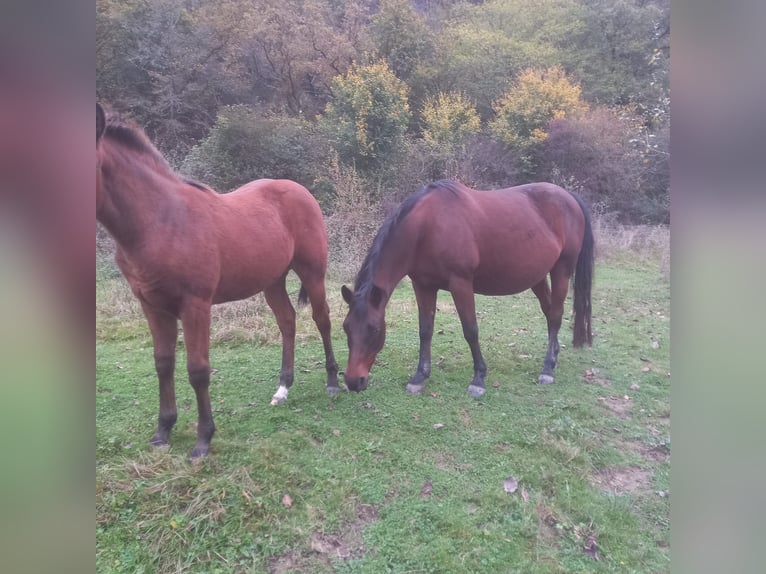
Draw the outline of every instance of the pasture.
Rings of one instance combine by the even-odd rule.
[[[546,322],[532,293],[499,298],[476,296],[480,340],[488,368],[486,396],[475,400],[465,392],[472,375],[471,356],[449,293],[439,293],[433,342],[433,370],[422,397],[405,394],[404,387],[418,360],[417,310],[411,286],[405,278],[388,305],[386,344],[371,372],[369,390],[359,394],[343,392],[335,399],[325,394],[324,350],[307,308],[298,308],[295,381],[287,403],[275,407],[268,404],[279,377],[281,346],[276,322],[262,297],[214,308],[211,344],[211,397],[217,428],[208,459],[192,464],[186,458],[195,441],[196,403],[185,374],[183,344],[180,340],[176,384],[179,418],[167,449],[154,450],[147,444],[156,426],[158,391],[148,327],[124,280],[107,266],[100,269],[97,287],[97,493],[97,571],[102,572],[437,572],[441,573],[668,572],[670,565],[670,292],[667,267],[667,229],[601,230],[593,293],[593,348],[571,348],[571,293],[566,305],[555,385],[535,385],[547,344]],[[347,308],[340,295],[341,280],[328,280],[335,351],[342,369],[348,350],[341,324]],[[288,289],[294,302],[299,286],[292,274]]]

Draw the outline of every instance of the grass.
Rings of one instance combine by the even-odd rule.
[[[417,311],[410,285],[403,281],[388,306],[388,340],[374,367],[369,390],[360,394],[342,393],[335,401],[325,394],[322,347],[307,310],[299,310],[295,384],[285,405],[268,405],[277,383],[281,351],[276,323],[261,299],[219,307],[213,322],[211,396],[218,429],[208,460],[191,465],[186,458],[195,438],[196,405],[184,372],[183,344],[179,345],[177,388],[179,417],[168,451],[148,448],[159,409],[150,338],[137,306],[120,279],[103,274],[97,289],[97,571],[102,572],[524,572],[669,572],[670,375],[669,368],[670,300],[663,253],[645,249],[639,254],[615,243],[598,263],[594,295],[594,347],[574,351],[567,321],[562,329],[562,348],[555,386],[535,386],[546,344],[544,319],[532,293],[502,298],[477,297],[481,343],[489,369],[487,394],[477,401],[465,393],[472,374],[470,356],[449,294],[440,294],[433,348],[434,368],[423,397],[408,396],[402,389],[418,360]],[[342,364],[346,356],[340,283],[329,282],[336,352]],[[502,486],[508,476],[518,480],[518,489],[509,495]]]

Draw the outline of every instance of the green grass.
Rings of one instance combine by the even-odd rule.
[[[325,394],[322,348],[308,310],[299,311],[296,381],[287,403],[274,408],[268,404],[277,386],[281,350],[276,324],[260,300],[219,313],[213,328],[211,396],[218,430],[208,460],[192,465],[186,458],[195,441],[196,402],[185,378],[183,346],[179,345],[177,388],[179,418],[168,450],[153,451],[148,445],[159,408],[150,337],[140,314],[116,279],[105,277],[97,289],[97,571],[102,572],[525,572],[669,572],[670,290],[657,261],[623,256],[598,265],[593,298],[595,339],[593,349],[572,350],[569,322],[565,322],[555,386],[535,386],[546,345],[546,324],[532,293],[500,298],[477,297],[481,344],[489,369],[487,394],[479,401],[466,395],[473,368],[450,295],[440,294],[433,347],[433,372],[422,397],[409,396],[403,389],[418,360],[417,314],[412,289],[406,281],[398,287],[389,306],[387,343],[372,371],[370,388],[362,394],[342,393],[335,401]],[[338,362],[344,363],[347,351],[340,327],[344,311],[337,282],[329,284]],[[502,481],[510,475],[519,481],[518,491],[507,495]],[[597,541],[599,562],[583,550],[589,539]]]

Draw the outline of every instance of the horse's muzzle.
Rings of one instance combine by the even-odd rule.
[[[344,377],[345,383],[349,391],[358,392],[366,390],[368,386],[368,377],[360,377],[352,378]]]

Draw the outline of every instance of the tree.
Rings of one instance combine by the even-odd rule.
[[[324,114],[320,119],[320,124],[337,151],[341,160],[368,171],[382,167],[395,153],[403,142],[411,116],[408,101],[408,86],[395,76],[384,60],[370,65],[355,65],[344,75],[336,76],[331,85],[334,100],[327,106]]]
[[[571,81],[559,66],[543,70],[537,69],[529,69],[522,72],[513,88],[494,103],[495,118],[490,124],[491,131],[504,143],[518,152],[527,162],[526,170],[531,173],[534,169],[534,157],[535,149],[547,136],[547,127],[551,120],[576,117],[587,110],[587,104],[581,100],[579,86]]]
[[[425,103],[421,115],[423,126],[423,137],[427,145],[433,148],[439,148],[447,152],[451,152],[464,144],[467,137],[479,132],[481,128],[481,122],[475,107],[466,97],[459,93],[440,93],[436,96],[428,98]]]
[[[576,0],[539,0],[532,3],[525,0],[490,0],[476,5],[465,3],[455,9],[445,28],[439,35],[439,54],[436,85],[440,90],[460,91],[474,101],[483,120],[492,117],[492,103],[508,90],[511,80],[526,68],[546,68],[560,64],[565,53],[573,49],[573,39],[583,27],[582,8]]]

